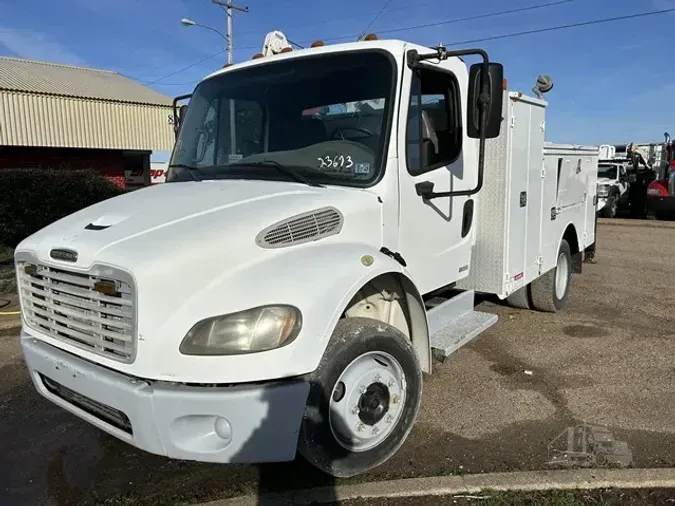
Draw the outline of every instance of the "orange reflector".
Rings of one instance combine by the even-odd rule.
[[[261,53],[257,53],[253,55],[252,59],[257,59],[262,58],[265,56]]]
[[[233,63],[225,63],[227,64],[223,65],[223,68],[226,68],[233,65]]]
[[[364,39],[365,41],[369,41],[378,40],[377,34],[371,33],[367,35],[366,35]]]
[[[505,92],[508,88],[508,82],[506,78],[503,78],[502,88]]]
[[[279,52],[284,53],[291,52],[293,49],[291,47],[287,46],[288,47],[285,47]]]
[[[94,284],[94,290],[102,294],[111,296],[117,294],[117,287],[115,282],[111,281],[103,280],[104,281],[99,281]]]
[[[315,40],[311,45],[312,48],[324,46],[326,44],[321,40]]]

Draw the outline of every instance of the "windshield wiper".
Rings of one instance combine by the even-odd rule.
[[[230,167],[235,166],[269,167],[277,169],[281,173],[298,182],[314,187],[324,187],[324,185],[310,180],[290,169],[281,163],[271,160],[263,160],[265,161],[253,162],[241,162],[229,164]]]
[[[196,181],[201,181],[202,179],[201,175],[201,171],[196,167],[184,164],[172,164],[167,167],[170,168],[179,168],[186,169],[192,178]]]

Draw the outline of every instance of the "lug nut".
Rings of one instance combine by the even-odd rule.
[[[360,413],[360,409],[356,406],[355,406],[351,408],[351,413],[355,415],[358,415]]]
[[[400,401],[400,397],[397,395],[395,395],[392,399],[392,403],[394,404],[398,404]]]
[[[359,422],[356,427],[358,432],[363,432],[365,425],[361,422]]]
[[[387,383],[387,385],[390,389],[391,388],[395,385],[395,382],[394,381],[390,379]]]
[[[372,432],[373,435],[377,435],[379,433],[379,429],[377,427],[373,427]]]
[[[361,385],[359,388],[359,392],[362,394],[365,394],[367,390],[365,386]]]
[[[378,383],[381,382],[382,379],[380,375],[378,373],[374,378],[374,382]]]
[[[394,420],[392,416],[390,415],[389,414],[386,418],[386,422],[389,424],[391,424],[393,421]]]

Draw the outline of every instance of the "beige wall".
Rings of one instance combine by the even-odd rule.
[[[173,128],[167,119],[172,112],[171,106],[144,105],[12,92],[0,90],[0,146],[38,146],[167,151],[172,149],[174,140]]]

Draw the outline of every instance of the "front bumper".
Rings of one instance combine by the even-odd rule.
[[[21,341],[24,356],[32,381],[39,393],[54,403],[112,435],[144,451],[177,459],[224,463],[254,463],[291,461],[295,457],[300,426],[309,389],[308,383],[299,379],[261,384],[246,384],[223,387],[193,386],[147,381],[122,374],[87,361],[56,348],[22,332]]]

